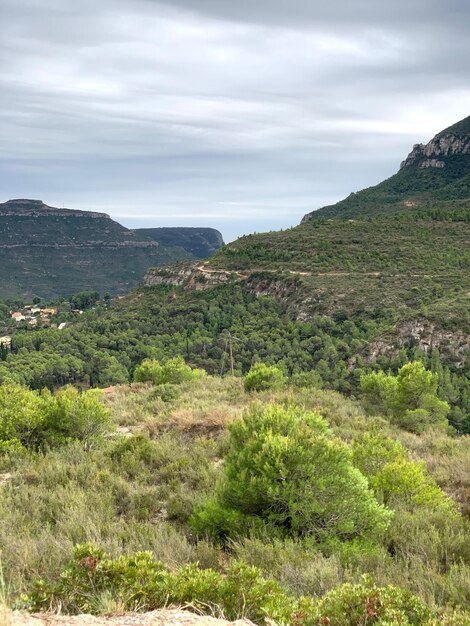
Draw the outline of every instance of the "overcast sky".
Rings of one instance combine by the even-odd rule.
[[[470,0],[73,0],[0,0],[0,201],[17,197],[40,198],[50,205],[105,211],[127,226],[204,225],[220,228],[227,241],[241,234],[296,225],[306,212],[330,203],[393,174],[414,143],[429,140],[434,133],[470,114]]]

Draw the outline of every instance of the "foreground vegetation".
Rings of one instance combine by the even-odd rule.
[[[0,381],[11,379],[37,389],[53,389],[68,383],[85,388],[127,383],[133,378],[135,369],[145,358],[167,359],[181,355],[192,365],[214,375],[232,371],[237,375],[244,375],[254,363],[261,361],[270,365],[277,364],[284,373],[319,387],[329,388],[354,396],[358,394],[360,376],[367,371],[390,370],[395,373],[408,360],[420,360],[438,376],[438,391],[440,399],[450,404],[450,422],[460,432],[470,432],[470,371],[465,353],[457,355],[442,353],[436,348],[425,353],[410,339],[399,348],[392,334],[397,323],[392,315],[354,316],[344,312],[333,317],[317,314],[305,320],[294,320],[286,305],[271,296],[259,297],[238,285],[230,284],[203,292],[187,291],[180,288],[156,287],[135,292],[123,299],[89,310],[62,330],[52,329],[17,332],[13,334],[11,351],[0,352]],[[390,351],[372,356],[371,345],[391,345]]]
[[[419,363],[401,369],[400,399],[402,416],[417,402],[431,412],[417,434],[397,421],[398,409],[379,416],[367,396],[372,383],[387,391],[396,384],[376,375],[376,381],[364,378],[361,404],[294,378],[274,374],[273,367],[255,368],[249,376],[218,378],[193,371],[178,359],[168,363],[148,361],[136,370],[135,379],[148,381],[115,387],[103,401],[95,392],[80,394],[67,390],[55,395],[34,393],[11,382],[5,386],[0,416],[29,414],[25,407],[36,406],[36,420],[22,425],[23,438],[9,432],[10,442],[0,455],[0,546],[9,604],[36,610],[61,607],[63,611],[104,613],[189,603],[199,611],[231,617],[246,616],[262,625],[268,617],[280,624],[333,624],[339,626],[370,624],[463,625],[470,619],[463,611],[470,601],[469,500],[470,450],[467,436],[458,437],[432,418],[444,408],[436,402],[435,376],[430,378]],[[82,403],[88,403],[87,437],[72,427],[65,434],[60,425],[74,424]],[[413,391],[420,376],[430,383],[417,400]]]

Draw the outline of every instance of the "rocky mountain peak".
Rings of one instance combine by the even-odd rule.
[[[470,116],[437,134],[428,144],[415,144],[412,150],[405,160],[401,164],[400,169],[416,165],[421,169],[434,168],[442,169],[446,167],[446,157],[465,155],[470,155]]]

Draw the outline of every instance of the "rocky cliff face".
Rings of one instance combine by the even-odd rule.
[[[412,150],[405,160],[401,164],[400,169],[406,168],[416,164],[420,168],[443,168],[447,165],[443,157],[459,155],[470,155],[470,136],[466,137],[460,137],[453,134],[445,135],[439,135],[435,137],[427,144],[415,144]]]
[[[104,219],[111,219],[109,215],[104,213],[84,211],[80,210],[55,208],[47,205],[41,200],[27,199],[13,199],[1,204],[0,205],[0,215],[5,216],[22,216],[45,217],[49,216],[62,217],[82,217]]]

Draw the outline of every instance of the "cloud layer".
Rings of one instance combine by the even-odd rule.
[[[0,15],[4,27],[0,47],[0,190],[3,197],[39,197],[49,204],[107,211],[127,225],[209,225],[221,228],[227,240],[243,233],[297,224],[303,214],[391,175],[414,142],[427,140],[439,130],[470,114],[470,39],[467,34],[470,12],[468,0],[397,0],[393,2],[334,0],[323,4],[308,0],[105,0],[70,3],[59,0],[2,0]]]

